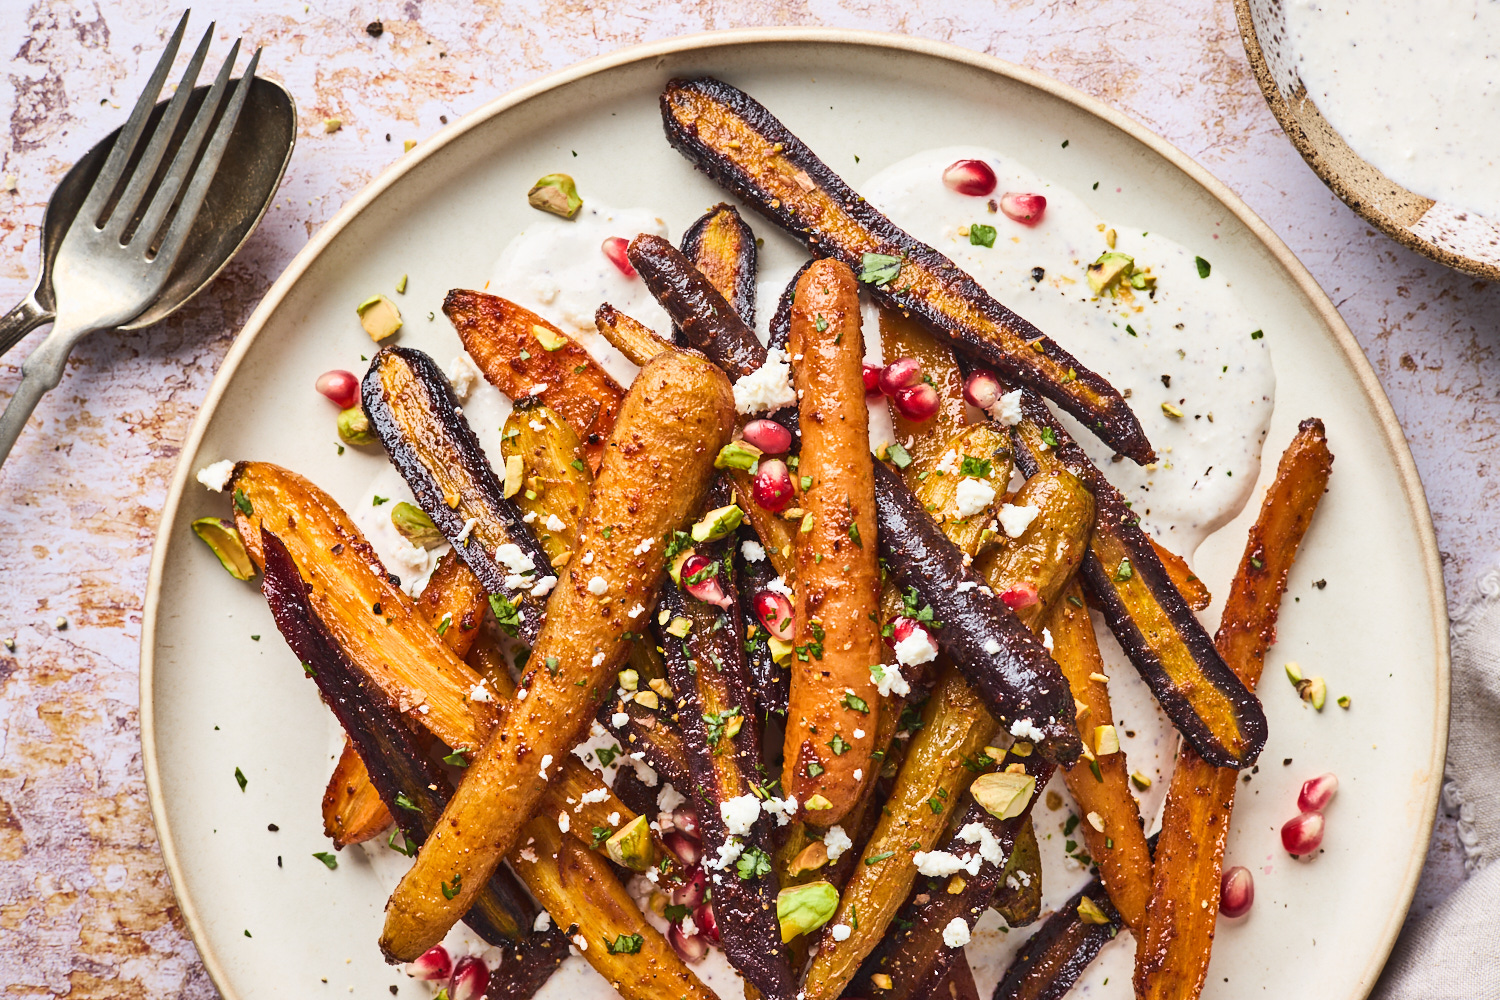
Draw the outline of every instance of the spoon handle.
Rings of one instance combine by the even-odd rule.
[[[91,331],[87,328],[76,329],[58,323],[22,365],[22,379],[0,418],[0,464],[4,463],[34,409],[44,395],[59,384],[65,371],[65,365],[73,347],[82,336]]]
[[[55,314],[38,304],[33,293],[28,295],[8,313],[0,318],[0,356],[6,353],[36,327],[53,319]]]

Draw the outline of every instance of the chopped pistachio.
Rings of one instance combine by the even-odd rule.
[[[506,458],[505,469],[505,476],[503,488],[503,496],[508,499],[520,492],[525,470],[523,458],[519,455],[511,455]]]
[[[337,430],[339,438],[346,444],[359,446],[373,444],[377,439],[370,426],[367,416],[359,405],[342,411],[337,418]]]
[[[255,568],[249,557],[236,527],[232,521],[214,517],[204,517],[191,522],[193,531],[212,551],[226,571],[237,580],[249,580],[255,575]]]
[[[1336,700],[1339,707],[1346,710],[1350,707],[1351,701],[1350,697],[1346,695],[1342,695]]]
[[[788,521],[800,520],[806,515],[807,511],[803,508],[794,506],[786,509],[781,512],[779,516]]]
[[[534,208],[554,214],[566,219],[571,219],[577,214],[583,202],[577,191],[575,181],[569,174],[556,173],[543,176],[531,187],[527,194],[528,203]]]
[[[820,841],[813,841],[796,856],[789,866],[788,875],[795,877],[803,873],[819,869],[829,862],[826,846]]]
[[[658,695],[653,691],[648,690],[639,692],[634,696],[634,701],[641,706],[650,710],[657,710],[660,706]]]
[[[776,911],[783,944],[811,932],[825,925],[837,911],[839,900],[838,890],[829,882],[821,880],[782,889],[777,896]]]
[[[1117,732],[1113,725],[1101,725],[1095,727],[1095,746],[1096,752],[1100,757],[1120,752],[1120,744]]]
[[[403,144],[403,152],[410,152],[417,144],[417,140],[406,139]]]
[[[567,345],[570,341],[565,335],[539,324],[533,324],[532,333],[546,351],[553,352]]]
[[[1033,744],[1025,741],[1016,741],[1010,749],[1010,753],[1020,757],[1029,757],[1033,752]],[[994,759],[1000,759],[999,755],[992,753],[989,755]]]
[[[441,544],[445,538],[428,515],[417,506],[401,501],[392,509],[391,520],[396,530],[414,546],[425,549]]]
[[[1105,830],[1105,824],[1101,815],[1095,811],[1091,811],[1087,813],[1085,818],[1090,826],[1097,832],[1103,833]]]
[[[1105,234],[1105,241],[1108,248],[1112,250],[1115,249],[1117,241],[1117,232],[1113,229],[1109,229]]]
[[[722,447],[715,460],[714,466],[721,469],[730,468],[748,471],[754,468],[762,454],[761,450],[742,440],[736,440]]]
[[[1150,788],[1153,782],[1151,778],[1139,770],[1131,772],[1130,778],[1131,782],[1139,790],[1143,791]]]
[[[743,520],[744,513],[738,505],[732,504],[710,511],[699,521],[692,526],[691,535],[695,542],[705,542],[717,540],[725,537],[739,527]]]
[[[799,529],[799,533],[804,534],[808,534],[812,532],[814,523],[814,514],[808,511],[803,518]]]
[[[396,333],[403,325],[400,313],[396,305],[383,295],[377,294],[361,302],[356,308],[361,324],[373,341],[379,342]]]
[[[408,274],[403,274],[396,284],[395,289],[398,294],[405,294],[408,283]]]
[[[648,682],[648,687],[662,698],[669,698],[673,697],[673,691],[669,682],[664,678],[654,678]]]
[[[1097,925],[1105,925],[1113,922],[1089,896],[1082,896],[1077,907],[1077,912],[1080,919],[1085,923]]]
[[[893,988],[893,982],[889,974],[879,973],[871,975],[871,983],[875,988],[883,990],[889,990]]]
[[[614,862],[636,872],[645,872],[653,866],[656,860],[656,854],[651,835],[649,821],[643,816],[637,816],[610,837],[605,843],[606,852]]]
[[[790,642],[782,640],[771,635],[768,639],[768,646],[772,654],[774,663],[784,666],[790,663],[795,649],[794,645]]]
[[[681,573],[682,567],[689,558],[696,553],[692,547],[687,547],[678,552],[671,560],[668,565],[669,574],[676,585],[681,586]]]
[[[331,134],[339,131],[343,124],[341,119],[333,118],[325,119],[323,123],[325,134]]]
[[[638,690],[639,686],[639,673],[634,669],[624,669],[619,672],[618,679],[619,686],[622,690],[633,692]]]
[[[678,638],[684,638],[688,635],[692,628],[692,619],[683,616],[679,616],[672,619],[666,629],[667,633]]]
[[[825,811],[833,807],[833,803],[820,793],[816,793],[808,798],[804,804],[805,808],[811,811]]]
[[[1327,692],[1325,679],[1320,676],[1313,676],[1297,682],[1296,688],[1300,697],[1311,704],[1318,711],[1322,711],[1325,705]]]
[[[1294,685],[1300,683],[1304,678],[1299,664],[1295,661],[1288,661],[1285,665],[1285,671],[1289,681]]]
[[[1103,254],[1093,263],[1087,266],[1086,275],[1091,290],[1097,295],[1108,293],[1113,295],[1122,280],[1128,280],[1133,270],[1134,262],[1132,257],[1123,253],[1108,251]]]
[[[1023,773],[1007,772],[983,774],[972,783],[971,792],[975,801],[998,819],[1005,820],[1015,818],[1023,812],[1035,792],[1036,782],[1033,776]]]
[[[1172,418],[1179,419],[1184,416],[1184,411],[1176,405],[1170,402],[1165,401],[1160,404],[1163,413]]]

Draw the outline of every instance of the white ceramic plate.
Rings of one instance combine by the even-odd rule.
[[[1259,773],[1238,800],[1228,854],[1256,871],[1258,899],[1249,919],[1220,925],[1206,996],[1365,997],[1403,921],[1423,860],[1441,778],[1448,704],[1446,621],[1439,565],[1424,496],[1399,428],[1372,371],[1333,307],[1289,251],[1231,192],[1177,150],[1099,102],[1020,68],[963,50],[894,36],[803,30],[725,33],[653,44],[585,63],[500,99],[416,148],[338,214],[271,289],[224,363],[186,447],[166,505],[147,592],[142,668],[144,765],[160,839],[183,912],[214,982],[227,998],[358,995],[418,996],[423,988],[383,964],[375,946],[387,891],[351,850],[331,873],[308,856],[325,848],[318,805],[331,766],[328,716],[283,644],[255,587],[231,580],[190,535],[192,518],[227,514],[226,500],[192,484],[192,470],[223,457],[268,459],[302,472],[348,503],[383,465],[383,456],[335,454],[329,406],[310,389],[315,374],[373,352],[350,307],[409,273],[402,342],[450,358],[458,341],[437,310],[447,288],[483,286],[502,247],[533,217],[523,194],[537,175],[564,168],[601,204],[657,206],[674,236],[722,193],[665,144],[656,106],[660,86],[672,75],[707,72],[727,78],[764,102],[854,185],[914,150],[976,141],[1005,151],[1082,196],[1101,213],[1212,251],[1215,272],[1230,275],[1271,345],[1278,386],[1267,452],[1280,452],[1301,417],[1322,416],[1337,458],[1333,482],[1297,563],[1263,693],[1272,731]],[[1277,840],[1303,778],[1330,769],[1342,780],[1323,854],[1310,864],[1290,861]],[[1198,551],[1197,572],[1222,592],[1262,491],[1248,509]],[[1280,673],[1287,658],[1315,666],[1354,707],[1314,713],[1296,700]],[[979,937],[970,949],[985,996],[999,971]],[[790,260],[790,244],[755,217],[770,262]],[[1129,997],[1128,975],[1086,986],[1088,995]]]

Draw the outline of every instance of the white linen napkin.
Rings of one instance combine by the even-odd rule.
[[[1471,877],[1435,910],[1404,928],[1370,1000],[1471,1000],[1500,997],[1500,864],[1489,865],[1500,853],[1500,572],[1497,568],[1481,579],[1478,597],[1452,620],[1452,697],[1444,799],[1451,808],[1458,808],[1459,831]]]

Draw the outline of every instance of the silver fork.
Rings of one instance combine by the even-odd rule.
[[[139,159],[131,163],[182,40],[189,16],[185,12],[94,184],[57,251],[53,275],[57,311],[52,331],[22,365],[23,379],[0,417],[0,464],[4,461],[40,399],[60,382],[70,350],[87,334],[126,323],[146,310],[162,292],[205,197],[246,98],[261,53],[258,48],[225,103],[232,69],[241,45],[238,38],[159,182],[155,180],[206,56],[215,25],[210,24]],[[225,109],[214,123],[221,103]]]

